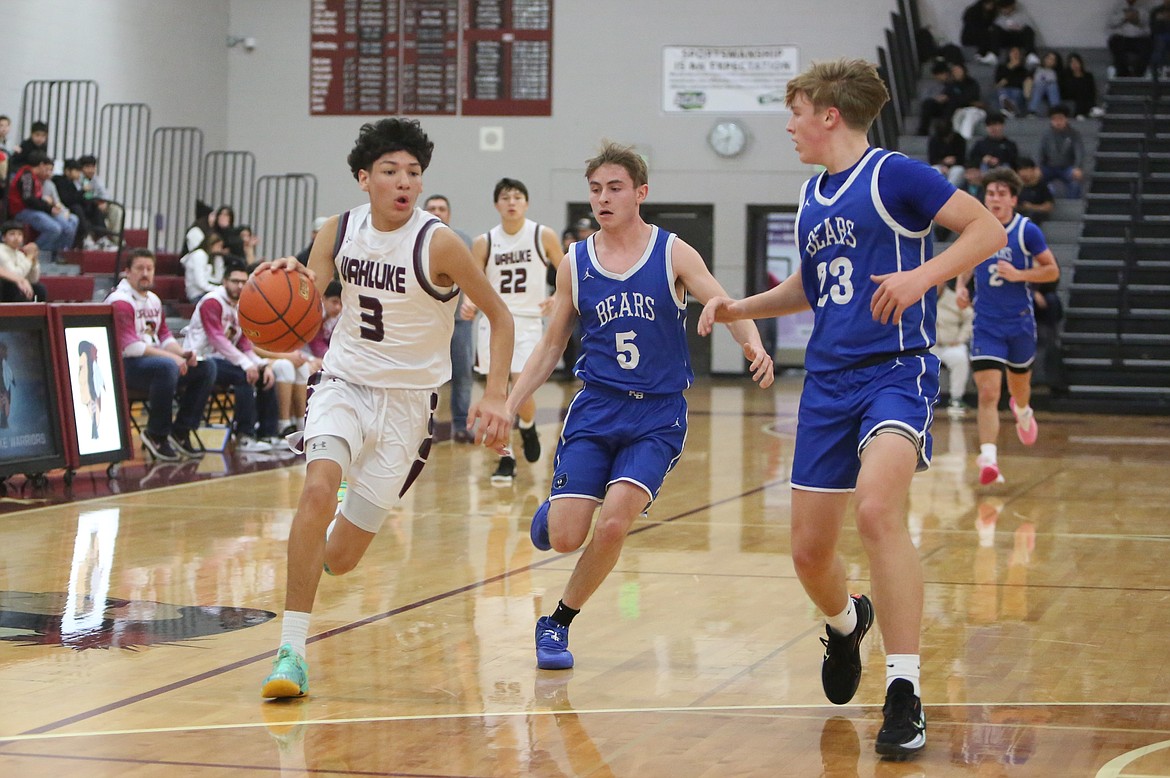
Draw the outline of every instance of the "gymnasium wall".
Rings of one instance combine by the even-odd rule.
[[[873,58],[896,0],[823,0],[796,4],[765,0],[729,0],[713,5],[707,0],[555,0],[552,117],[435,117],[422,120],[436,143],[435,159],[425,178],[427,192],[442,192],[452,198],[455,225],[474,233],[493,225],[498,217],[490,202],[493,183],[505,175],[523,180],[531,190],[531,217],[560,229],[567,202],[586,199],[582,165],[603,137],[639,145],[649,156],[651,201],[714,204],[715,273],[732,294],[744,290],[746,205],[791,203],[809,170],[797,160],[784,130],[787,114],[741,116],[752,136],[747,152],[735,160],[723,160],[709,150],[704,138],[717,116],[661,112],[661,49],[667,45],[793,44],[799,46],[800,63],[846,55]],[[0,49],[0,112],[19,118],[21,88],[27,80],[87,78],[99,81],[101,102],[142,101],[151,105],[154,126],[199,126],[205,133],[205,150],[246,149],[256,153],[258,173],[307,172],[319,178],[319,212],[332,214],[363,199],[344,162],[363,117],[310,117],[308,113],[309,0],[5,0],[4,24],[10,31]],[[1053,16],[1041,29],[1045,40],[1089,34],[1089,17],[1106,15],[1108,0],[1072,4],[1053,0],[1025,0],[1037,17]],[[738,371],[741,359],[729,336],[721,330],[713,361],[715,371]],[[925,17],[957,20],[966,2],[921,0]],[[504,151],[478,151],[479,130],[484,126],[503,127]],[[255,37],[255,50],[226,46],[228,35]]]

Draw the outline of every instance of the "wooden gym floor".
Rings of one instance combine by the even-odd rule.
[[[303,464],[0,514],[0,775],[169,776],[270,775],[357,776],[748,776],[803,775],[1170,776],[1170,523],[1170,418],[1039,414],[1041,440],[1030,450],[1018,445],[1005,413],[1000,456],[1007,484],[984,489],[976,482],[974,417],[936,420],[934,467],[915,479],[907,520],[922,555],[927,584],[922,656],[929,745],[916,761],[883,763],[872,753],[884,688],[883,648],[876,628],[864,643],[865,676],[853,704],[836,708],[825,701],[819,683],[822,624],[794,577],[789,552],[789,471],[799,379],[785,377],[774,391],[758,391],[747,381],[702,382],[692,392],[688,448],[646,521],[637,526],[616,569],[572,627],[576,669],[560,673],[535,670],[534,619],[554,607],[576,557],[534,551],[527,537],[529,516],[546,494],[559,418],[573,385],[549,384],[538,393],[544,455],[535,466],[520,462],[514,487],[491,487],[492,456],[469,446],[438,444],[424,476],[388,520],[360,568],[342,579],[323,579],[311,630],[311,697],[263,703],[257,693],[278,640],[286,537],[303,476]],[[855,530],[848,528],[842,542],[855,590],[867,591],[867,568]]]

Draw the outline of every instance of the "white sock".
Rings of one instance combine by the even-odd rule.
[[[309,625],[310,613],[293,611],[285,611],[282,621],[281,638],[281,645],[289,644],[302,658],[306,657],[306,642]]]
[[[529,429],[533,427],[535,423],[535,417],[531,420],[527,421],[521,418],[518,422],[519,429]]]
[[[856,628],[858,621],[854,600],[852,597],[848,597],[848,602],[846,608],[839,613],[826,619],[828,626],[839,635],[844,636],[851,635]]]
[[[980,455],[986,462],[995,463],[997,462],[997,448],[996,444],[981,444],[980,449]]]
[[[888,689],[893,680],[900,678],[911,681],[915,695],[921,696],[920,687],[920,655],[914,654],[886,654],[886,688]]]
[[[291,419],[280,419],[278,422],[278,429],[282,430],[291,425],[292,423]]]

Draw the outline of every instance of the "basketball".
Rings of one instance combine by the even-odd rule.
[[[298,272],[270,268],[251,276],[241,292],[238,304],[238,315],[242,332],[255,345],[270,351],[285,352],[297,350],[315,336],[322,323],[322,301],[315,286],[306,275]]]

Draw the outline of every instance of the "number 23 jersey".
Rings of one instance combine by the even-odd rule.
[[[805,355],[805,369],[815,372],[852,368],[878,355],[930,348],[934,343],[936,293],[933,289],[903,312],[900,323],[881,324],[873,319],[870,305],[878,285],[870,276],[912,270],[932,258],[932,218],[955,192],[955,187],[929,165],[883,149],[871,148],[854,167],[831,176],[825,171],[802,186],[796,224],[796,238],[801,257],[802,286],[814,313],[814,328]]]
[[[675,238],[673,234],[652,225],[652,230],[645,252],[632,268],[621,274],[606,271],[596,257],[594,236],[572,245],[569,256],[574,302],[582,324],[582,353],[573,372],[587,384],[596,383],[618,390],[662,394],[683,392],[693,381],[685,328],[686,313],[685,300],[676,296],[676,277],[671,260],[671,252]]]
[[[368,203],[341,215],[338,228],[340,234],[334,261],[342,283],[342,310],[323,363],[324,372],[355,384],[379,388],[424,389],[435,388],[449,380],[451,372],[450,347],[458,287],[435,287],[430,280],[430,240],[437,229],[447,229],[435,216],[417,208],[404,226],[386,233],[373,228]]]

